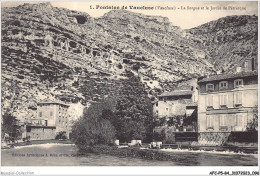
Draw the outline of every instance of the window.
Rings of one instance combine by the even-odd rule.
[[[212,128],[213,126],[214,120],[214,116],[207,116],[207,128]]]
[[[218,96],[220,96],[220,106],[225,105],[227,105],[227,95],[226,94],[222,94]]]
[[[238,79],[234,81],[234,88],[238,87],[243,85],[243,80],[242,79]]]
[[[241,127],[243,123],[243,116],[241,114],[237,114],[236,117],[236,126],[240,126]]]
[[[42,117],[42,112],[39,112],[39,117]]]
[[[221,90],[229,88],[228,87],[228,82],[226,81],[221,81],[219,84],[219,89]]]
[[[234,95],[234,99],[235,105],[242,105],[242,92],[235,92]]]
[[[158,107],[158,101],[156,104],[156,107]]]
[[[50,114],[51,118],[53,116],[53,112],[51,110]]]
[[[166,108],[166,112],[167,111],[170,109]]]
[[[212,84],[207,84],[206,87],[206,91],[214,91],[214,85]]]
[[[220,115],[220,127],[225,126],[226,126],[227,115],[222,115],[224,114]]]
[[[213,95],[207,95],[206,98],[206,106],[209,107],[213,107]]]

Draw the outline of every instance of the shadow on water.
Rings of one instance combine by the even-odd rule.
[[[100,155],[88,153],[83,155],[78,153],[77,149],[74,145],[68,144],[43,144],[41,145],[35,145],[31,146],[17,147],[12,149],[2,150],[2,155],[1,160],[3,166],[250,166],[257,166],[257,157],[252,155],[236,154],[220,154],[212,152],[190,152],[186,151],[180,152],[166,152],[173,157],[173,161],[165,161],[147,160],[136,158],[126,157],[122,157],[99,154]]]

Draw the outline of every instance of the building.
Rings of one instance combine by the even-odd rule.
[[[31,141],[32,140],[54,139],[58,134],[62,132],[66,135],[68,139],[69,135],[69,129],[70,131],[69,119],[67,109],[68,111],[69,106],[60,102],[57,102],[45,99],[37,104],[37,118],[33,119],[27,119],[25,122],[26,132],[26,136],[30,136]]]
[[[243,72],[239,72],[230,74],[221,74],[209,76],[198,80],[199,89],[198,112],[198,128],[199,132],[223,132],[242,131],[246,131],[247,124],[253,119],[256,110],[258,105],[258,75],[257,71],[248,71],[248,65],[247,69],[241,70]]]
[[[175,90],[170,92],[166,92],[162,94],[159,96],[159,100],[156,104],[155,106],[158,107],[158,117],[170,117],[176,115],[185,115],[186,113],[186,105],[192,103],[194,100],[194,92],[191,87],[191,89],[189,90]]]
[[[172,91],[168,92],[164,92],[164,93],[158,96],[158,100],[153,103],[153,108],[154,116],[158,118],[159,121],[162,118],[166,118],[166,120],[168,120],[173,117],[178,124],[172,124],[173,131],[197,131],[197,104],[198,98],[197,79],[192,79],[191,81],[190,79],[188,84],[181,84]],[[154,129],[158,129],[160,128],[161,130],[161,127],[157,127]],[[167,123],[170,124],[171,122]]]
[[[198,98],[197,79],[194,79],[190,81],[189,85],[184,85],[178,84],[181,86],[176,87],[173,91],[167,92],[165,92],[157,97],[159,97],[159,101],[154,104],[154,109],[155,113],[157,113],[159,118],[162,117],[169,117],[179,115],[179,116],[187,114],[192,114],[194,110],[196,109]],[[193,109],[194,106],[195,109]]]

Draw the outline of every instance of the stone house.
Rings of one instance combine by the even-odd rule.
[[[69,107],[70,106],[63,103],[53,101],[46,99],[37,104],[37,118],[33,119],[27,119],[25,123],[26,132],[26,136],[30,136],[31,140],[56,139],[55,138],[59,132],[64,132],[66,135],[68,139],[69,137],[69,133],[70,129],[68,113],[67,111]]]
[[[158,102],[154,103],[154,108],[157,112],[159,118],[162,117],[168,117],[176,115],[179,115],[192,114],[193,112],[196,108],[192,110],[192,107],[196,106],[198,99],[197,79],[196,79],[189,80],[188,85],[186,80],[186,84],[179,83],[179,86],[174,89],[173,91],[165,92],[158,96],[159,98]]]
[[[178,122],[178,127],[174,127],[174,131],[187,131],[185,130],[193,131],[197,131],[197,104],[198,98],[197,79],[192,79],[185,83],[186,84],[179,83],[179,86],[174,89],[174,90],[169,92],[165,92],[162,94],[158,96],[158,100],[154,102],[153,103],[153,110],[154,116],[158,118],[159,121],[162,118],[166,118],[167,121],[171,118],[177,118],[179,119],[174,119]],[[190,123],[184,123],[188,120],[186,119],[189,118]],[[178,128],[181,127],[180,129]]]

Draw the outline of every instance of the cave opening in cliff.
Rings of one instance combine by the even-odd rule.
[[[87,21],[86,17],[82,16],[78,16],[74,17],[76,18],[78,24],[85,24],[86,20]]]

